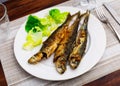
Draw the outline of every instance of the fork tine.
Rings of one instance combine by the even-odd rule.
[[[103,18],[106,18],[105,14],[101,6],[100,10],[101,8],[101,16],[103,16]]]
[[[96,8],[96,12],[98,17],[101,21],[107,20],[103,11],[102,7],[98,7],[100,8]]]
[[[100,13],[101,9],[102,8],[96,8],[96,12],[98,16],[99,19],[101,20],[103,17],[101,11]]]
[[[98,8],[96,8],[95,11],[98,17],[99,14],[98,11]]]

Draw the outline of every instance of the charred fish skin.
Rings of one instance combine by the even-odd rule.
[[[67,61],[70,53],[72,49],[71,45],[72,45],[75,40],[77,33],[79,23],[80,19],[80,12],[79,12],[75,14],[68,20],[71,22],[66,23],[66,28],[67,28],[64,34],[64,37],[59,44],[58,48],[56,49],[53,62],[55,63],[55,66],[58,73],[62,74],[66,71]]]
[[[90,12],[89,14],[89,11],[87,11],[84,16],[81,17],[84,17],[84,21],[79,30],[75,41],[73,45],[74,47],[69,57],[69,64],[72,69],[76,69],[78,66],[82,58],[86,48],[87,42],[87,37],[88,33],[87,26]]]
[[[67,22],[68,20],[71,16],[69,13],[68,16],[64,23],[55,30],[48,38],[43,44],[40,50],[41,51],[39,51],[34,55],[31,57],[30,58],[29,60],[28,58],[28,63],[32,64],[36,64],[41,61],[41,60],[45,58],[49,58],[54,51],[55,51],[57,47],[59,42],[60,42],[63,37],[64,34],[63,34],[66,28],[64,28],[64,26]]]
[[[79,17],[80,17],[80,12],[79,12],[71,16],[71,18],[69,18],[69,20],[66,22],[66,24],[64,25],[64,28],[67,28],[64,30],[64,33],[62,33],[64,36],[60,43],[58,44],[58,47],[57,50],[55,51],[54,59],[53,60],[54,63],[57,60],[57,57],[59,57],[59,55],[63,52],[64,53],[63,51],[65,50],[63,49],[65,47],[64,45],[66,45],[67,42],[66,41],[70,41],[69,43],[73,44],[71,42],[72,39],[68,39],[68,37],[70,33],[74,27],[71,27],[71,29],[68,28],[68,26],[69,26],[71,21],[73,22],[73,20],[72,20],[75,16],[78,16],[78,19],[76,20],[78,22],[79,21]],[[77,28],[76,30],[74,30],[74,33],[77,33],[77,29],[79,29]],[[76,36],[76,34],[74,34],[75,36],[73,36],[75,40],[75,36]],[[74,23],[74,25],[78,23]],[[66,53],[67,53],[67,50]],[[79,15],[79,16],[78,15]],[[75,21],[75,20],[74,20]],[[73,26],[73,25],[72,25]],[[69,29],[69,30],[68,30]],[[63,51],[62,51],[63,50]]]

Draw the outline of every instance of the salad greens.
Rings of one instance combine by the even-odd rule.
[[[30,30],[26,37],[26,41],[23,45],[23,48],[26,50],[30,50],[42,43],[42,32],[40,32],[34,33],[31,29],[31,32]]]
[[[65,12],[61,13],[59,9],[53,9],[49,11],[49,15],[54,19],[56,23],[63,23],[64,20],[68,14],[68,12]]]
[[[39,18],[38,16],[33,15],[29,15],[25,26],[25,31],[27,32],[26,41],[23,45],[23,49],[28,50],[30,50],[39,45],[42,43],[42,39],[43,37],[47,37],[50,36],[53,31],[58,28],[58,26],[64,22],[67,18],[67,16],[69,12],[60,12],[60,10],[58,9],[51,9],[49,12],[49,14],[43,18]]]
[[[31,29],[37,27],[35,26],[39,27],[40,30],[40,26],[42,26],[40,23],[40,21],[38,17],[36,16],[29,15],[27,22],[25,26],[26,33],[27,31],[28,33]]]

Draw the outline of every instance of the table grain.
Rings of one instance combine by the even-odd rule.
[[[39,11],[45,8],[47,8],[51,6],[56,5],[63,2],[68,1],[66,0],[43,0],[45,1],[41,0],[8,0],[8,1],[3,4],[5,4],[7,8],[10,21],[12,21],[19,18],[32,13]],[[120,84],[120,70],[118,70],[101,78],[89,83],[83,86],[119,86]],[[7,86],[6,79],[5,81],[5,76],[3,71],[1,63],[0,64],[0,86]]]
[[[0,63],[0,86],[7,86],[7,84],[3,70],[1,62]]]

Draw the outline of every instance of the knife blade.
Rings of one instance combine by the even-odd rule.
[[[116,12],[109,4],[105,3],[103,5],[111,15],[118,24],[120,25],[120,19],[117,13]]]

